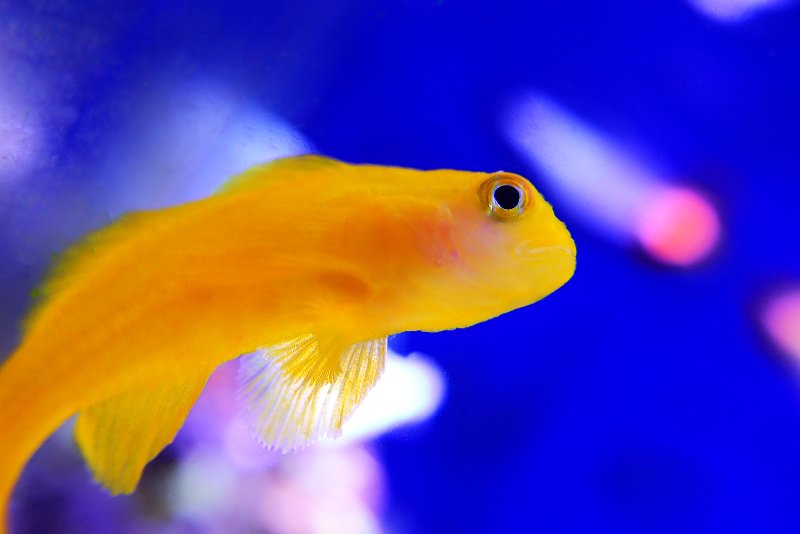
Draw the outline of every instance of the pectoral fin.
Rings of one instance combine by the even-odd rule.
[[[191,379],[159,384],[148,388],[134,390],[89,407],[80,412],[75,429],[75,437],[96,480],[114,494],[131,493],[138,483],[145,465],[172,441],[207,381],[208,375],[204,374]]]
[[[344,422],[376,382],[383,370],[386,356],[386,339],[374,339],[355,344],[332,354],[325,354],[335,346],[313,335],[307,335],[240,358],[239,393],[245,404],[246,414],[260,439],[266,446],[286,451],[301,447],[321,438],[338,436]]]

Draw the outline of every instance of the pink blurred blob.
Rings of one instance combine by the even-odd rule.
[[[642,246],[652,257],[665,263],[681,266],[688,266],[706,258],[716,246],[720,236],[720,222],[716,211],[710,201],[692,189],[679,187],[665,187],[652,196],[651,200],[641,212],[635,232]]]
[[[762,326],[771,340],[783,351],[792,357],[800,359],[800,288],[795,288],[773,296],[768,300],[762,309],[761,318]]]
[[[384,502],[385,481],[382,467],[373,455],[361,447],[345,447],[336,449],[324,448],[313,449],[285,457],[279,469],[272,473],[271,482],[265,487],[260,512],[262,523],[269,532],[283,533],[302,532],[329,533],[356,533],[367,534],[381,532],[379,516]]]

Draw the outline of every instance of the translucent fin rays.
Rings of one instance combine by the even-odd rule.
[[[245,406],[245,412],[259,439],[268,447],[286,451],[301,447],[325,437],[335,437],[340,434],[342,425],[378,379],[384,368],[386,356],[386,339],[374,339],[351,345],[340,354],[338,370],[323,381],[314,378],[314,368],[297,364],[297,362],[326,360],[325,355],[319,352],[321,344],[315,335],[306,335],[240,358],[239,395]],[[311,373],[297,372],[304,368]]]

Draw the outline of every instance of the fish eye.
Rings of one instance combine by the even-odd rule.
[[[493,193],[493,199],[495,204],[500,208],[506,210],[511,210],[515,209],[520,205],[522,198],[522,192],[516,187],[509,184],[502,184],[495,187]]]
[[[481,186],[481,196],[484,208],[490,216],[499,221],[513,221],[521,216],[530,202],[532,187],[521,177],[512,173],[499,172],[492,175]]]

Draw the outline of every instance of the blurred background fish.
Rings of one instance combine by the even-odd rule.
[[[387,390],[398,410],[368,424],[369,432],[345,446],[304,451],[309,458],[274,456],[254,448],[228,402],[231,374],[215,375],[175,443],[154,461],[135,496],[110,498],[93,485],[67,430],[56,434],[31,461],[16,492],[12,510],[18,532],[101,531],[436,532],[538,531],[553,532],[793,532],[800,530],[796,503],[800,488],[800,415],[798,366],[800,257],[794,233],[800,227],[797,134],[800,111],[800,4],[791,0],[656,0],[466,3],[417,0],[363,4],[344,2],[121,2],[65,3],[58,0],[0,2],[0,349],[8,355],[19,340],[21,319],[54,252],[129,210],[165,206],[205,196],[232,174],[268,158],[315,151],[341,159],[420,168],[506,169],[530,176],[568,225],[581,252],[581,269],[567,286],[538,305],[461,332],[403,335],[389,342],[399,354],[423,353],[427,364],[405,368]]]

